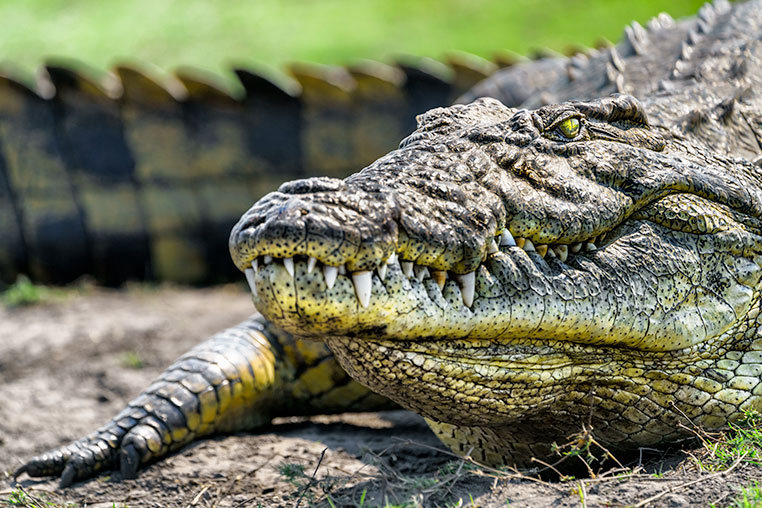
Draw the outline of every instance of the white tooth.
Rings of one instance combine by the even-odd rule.
[[[523,248],[526,252],[534,252],[535,250],[534,244],[528,239],[526,239]]]
[[[425,278],[430,276],[429,272],[427,267],[419,265],[415,265],[414,269],[416,278],[420,281],[421,281]]]
[[[561,262],[566,262],[566,261],[568,257],[568,246],[566,245],[559,245],[554,248],[555,254],[557,255]]]
[[[317,260],[315,257],[310,256],[308,260],[307,267],[307,272],[310,273],[314,270],[315,266],[316,266]]]
[[[577,243],[572,245],[571,250],[572,253],[577,253],[581,251],[582,247],[582,243]]]
[[[463,275],[454,275],[454,277],[460,286],[463,302],[469,308],[473,303],[475,291],[475,272],[471,272]]]
[[[490,242],[487,250],[488,254],[492,254],[499,251],[498,246],[496,242],[493,237]]]
[[[432,270],[431,275],[432,279],[436,282],[441,291],[444,287],[447,279],[447,272],[440,270]]]
[[[501,237],[500,245],[503,246],[517,246],[516,242],[508,229],[505,229],[502,234]]]
[[[526,242],[527,241],[523,238],[520,237],[515,239],[516,243],[517,246],[523,249],[525,245]]]
[[[392,253],[389,257],[386,262],[387,265],[397,263],[398,261],[398,259],[396,253]]]
[[[266,266],[267,265],[271,263],[273,259],[272,256],[267,255],[263,257],[263,262]]]
[[[543,257],[551,258],[555,258],[556,256],[554,250],[548,247],[547,250],[546,255]]]
[[[414,263],[410,261],[401,261],[400,263],[402,268],[403,274],[408,277],[412,277],[413,275],[413,267]]]
[[[388,264],[386,263],[382,263],[381,265],[377,267],[377,272],[379,276],[379,278],[382,282],[384,280],[387,272]]]
[[[372,285],[372,271],[360,271],[352,273],[352,277],[357,298],[363,308],[368,306],[370,300]]]
[[[346,268],[343,264],[338,267],[338,274],[345,275],[346,273]]]
[[[258,265],[259,263],[258,258],[255,258],[252,262],[251,266],[255,273],[257,273],[259,268]]]
[[[547,244],[543,244],[535,246],[535,250],[540,256],[544,258],[547,254],[548,248]],[[526,242],[529,243],[529,241]]]
[[[285,268],[292,278],[294,275],[294,264],[293,257],[283,258],[283,264]]]
[[[251,291],[254,295],[257,295],[257,291],[255,283],[254,276],[255,274],[254,269],[245,269],[245,275]]]
[[[587,243],[586,243],[584,247],[586,252],[589,252],[597,250],[597,248],[594,243],[589,242]]]
[[[338,273],[338,267],[326,265],[323,265],[323,272],[326,285],[330,290],[334,286]]]

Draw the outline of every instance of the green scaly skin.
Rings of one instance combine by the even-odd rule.
[[[290,336],[323,339],[345,370],[360,383],[423,415],[445,443],[488,464],[521,464],[550,454],[550,443],[561,441],[591,421],[593,437],[613,451],[665,443],[684,437],[684,418],[709,428],[720,427],[762,407],[762,338],[759,333],[760,281],[762,274],[762,176],[758,164],[762,143],[760,98],[762,3],[702,8],[687,50],[648,55],[648,62],[668,61],[672,69],[650,77],[635,71],[649,42],[640,36],[629,38],[631,55],[610,56],[617,88],[641,90],[640,101],[628,95],[553,104],[531,109],[513,109],[491,99],[433,110],[419,118],[419,128],[394,151],[347,179],[314,178],[287,183],[255,204],[236,225],[229,240],[234,262],[248,277],[261,317],[240,350],[236,328],[200,346],[201,363],[185,357],[130,406],[138,415],[123,413],[97,434],[31,460],[18,471],[34,475],[61,474],[64,485],[120,463],[123,476],[133,476],[138,467],[189,441],[198,412],[207,432],[250,428],[303,404],[312,412],[346,411],[356,402],[367,409],[381,403],[349,381],[326,350]],[[226,364],[264,371],[246,386]],[[225,405],[225,385],[240,386],[240,403]],[[597,67],[591,64],[588,88],[578,96],[595,96]],[[173,392],[177,383],[193,392],[183,399]],[[179,410],[186,420],[170,417]]]

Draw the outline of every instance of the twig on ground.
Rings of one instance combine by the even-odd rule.
[[[744,453],[726,470],[711,474],[710,475],[677,485],[672,486],[655,495],[648,498],[634,505],[633,508],[638,508],[646,505],[662,497],[667,494],[686,487],[717,477],[723,476],[729,473],[740,464],[747,454],[748,453]]]
[[[185,507],[188,508],[195,506],[203,495],[212,485],[210,484],[205,484],[201,489],[194,497],[192,501]]]
[[[295,503],[295,508],[299,508],[302,499],[310,487],[311,488],[315,483],[316,481],[316,475],[323,460],[326,452],[328,448],[324,448],[321,454],[315,469],[312,476],[307,484],[303,488],[301,494],[297,500],[296,505]]]

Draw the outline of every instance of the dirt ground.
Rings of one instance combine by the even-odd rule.
[[[476,506],[480,507],[607,506],[730,506],[740,488],[762,478],[762,468],[741,462],[728,473],[698,473],[682,451],[666,458],[660,475],[639,474],[628,478],[557,482],[489,477],[489,473],[439,451],[442,447],[417,415],[404,411],[326,416],[309,419],[282,419],[258,433],[225,436],[197,443],[142,471],[136,480],[121,481],[117,473],[74,484],[72,488],[59,490],[55,481],[20,477],[16,484],[9,473],[31,456],[88,434],[115,414],[177,356],[213,332],[240,321],[254,310],[242,287],[234,286],[206,289],[137,286],[126,290],[88,289],[32,306],[11,309],[0,307],[0,505],[14,503],[26,495],[26,506],[47,502],[85,506],[240,507],[373,506]]]

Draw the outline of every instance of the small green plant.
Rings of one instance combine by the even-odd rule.
[[[19,275],[15,283],[10,286],[2,295],[2,300],[5,305],[9,307],[16,307],[32,305],[38,303],[44,299],[49,292],[45,287],[37,285],[31,282],[29,278],[24,275]]]
[[[293,463],[283,462],[278,467],[278,472],[286,481],[288,483],[297,488],[301,488],[309,481],[309,477],[305,473],[305,466],[298,463]]]
[[[144,366],[144,364],[140,354],[134,351],[128,351],[122,355],[120,364],[124,367],[134,369],[142,369]]]
[[[3,503],[13,506],[29,506],[28,502],[28,497],[24,491],[20,490],[13,490],[8,498],[8,499],[3,500]]]
[[[75,506],[72,503],[58,504],[45,499],[45,494],[40,494],[39,497],[29,492],[22,487],[20,487],[11,491],[8,498],[4,499],[0,499],[0,506],[8,506],[28,508],[67,508]]]
[[[762,507],[762,486],[756,482],[753,485],[742,490],[740,495],[731,506],[731,508],[758,508]]]
[[[745,461],[757,465],[762,465],[762,416],[758,411],[746,411],[743,418],[737,422],[728,424],[728,429],[720,433],[709,433],[700,428],[695,432],[707,453],[697,461],[699,467],[704,470],[711,470],[715,471],[725,469],[741,458]]]

